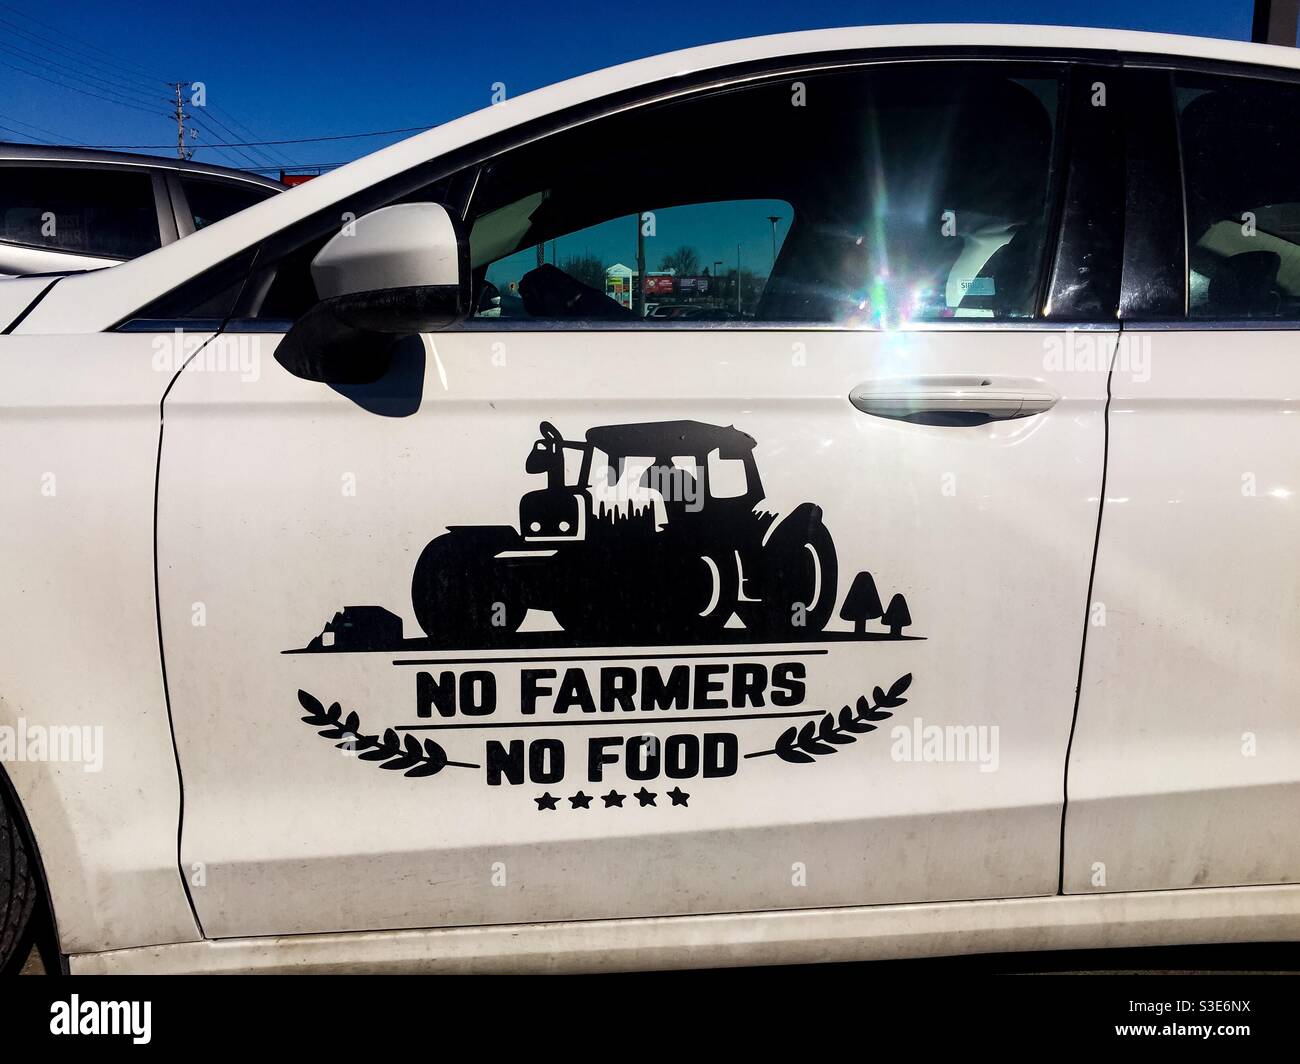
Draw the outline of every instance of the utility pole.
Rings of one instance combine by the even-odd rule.
[[[1300,18],[1300,0],[1254,0],[1251,40],[1256,43],[1295,47],[1297,43],[1297,25]]]
[[[633,283],[633,290],[631,294],[631,307],[639,316],[644,317],[645,313],[645,298],[644,294],[645,276],[645,238],[643,222],[643,212],[638,211],[636,217],[636,235],[637,239],[636,252],[636,277]]]
[[[177,82],[173,84],[175,92],[175,108],[174,115],[177,125],[177,154],[179,159],[187,160],[192,157],[192,152],[186,148],[185,137],[186,133],[185,122],[190,116],[185,112],[182,91],[189,83]]]
[[[767,216],[767,220],[771,223],[772,229],[772,267],[774,271],[777,251],[776,238],[776,226],[778,222],[782,220],[779,216]]]
[[[738,318],[742,316],[741,272],[741,247],[738,242],[737,247],[736,293],[736,308]]]

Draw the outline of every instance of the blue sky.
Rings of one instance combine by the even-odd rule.
[[[759,34],[851,24],[959,21],[1036,22],[1151,30],[1247,40],[1252,16],[1249,0],[1133,3],[1110,0],[1059,0],[1055,3],[911,0],[907,3],[725,0],[645,5],[590,2],[405,3],[383,0],[358,3],[231,0],[200,5],[140,0],[118,6],[83,0],[38,5],[26,0],[0,0],[0,124],[41,139],[47,131],[73,143],[165,145],[157,154],[174,154],[175,126],[165,115],[165,79],[205,82],[213,116],[210,134],[225,140],[316,136],[438,123],[489,104],[492,83],[503,82],[510,96],[602,66],[681,47]],[[277,157],[300,163],[347,161],[401,137],[282,146]],[[91,92],[110,85],[142,110],[72,91],[70,84]],[[252,165],[232,152],[201,148],[198,160]],[[76,56],[94,56],[101,64],[83,63]],[[40,73],[60,86],[14,68]],[[0,139],[21,139],[0,128]]]

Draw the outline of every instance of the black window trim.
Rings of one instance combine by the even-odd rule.
[[[1182,167],[1171,70],[1126,64],[1124,72],[1125,116],[1123,139],[1126,171],[1124,209],[1124,235],[1119,310],[1120,319],[1126,323],[1181,320],[1187,316],[1187,226]]]
[[[905,48],[847,50],[765,58],[675,76],[571,106],[473,142],[384,179],[346,199],[339,200],[245,248],[129,314],[106,330],[139,329],[150,323],[174,322],[174,318],[151,315],[150,311],[167,300],[184,285],[193,284],[255,249],[249,274],[335,229],[344,211],[358,217],[410,195],[438,181],[475,168],[502,153],[601,118],[689,96],[787,78],[908,62],[958,62],[1115,65],[1122,55],[1115,49],[1074,49],[1003,46],[918,46]],[[962,328],[996,329],[1010,324],[1008,320],[959,319]],[[1036,318],[1021,320],[1030,325],[1048,325],[1042,314],[1046,285],[1040,285]],[[681,323],[699,331],[712,331],[720,322]],[[842,332],[869,332],[877,329],[861,326],[831,325]],[[774,322],[741,322],[746,328],[774,328]],[[464,218],[469,195],[451,206]],[[1096,318],[1094,323],[1116,326],[1115,317]],[[1048,249],[1059,250],[1055,234],[1048,233]],[[1063,174],[1057,176],[1058,196],[1065,195]],[[629,322],[623,328],[645,329],[644,323]],[[787,328],[807,328],[810,323],[790,323]],[[1054,262],[1046,267],[1047,274],[1056,268]],[[240,318],[226,318],[227,327]]]
[[[1173,131],[1178,147],[1178,175],[1177,194],[1182,202],[1183,220],[1181,239],[1184,264],[1184,308],[1182,317],[1125,318],[1123,327],[1129,331],[1193,332],[1211,331],[1282,332],[1300,331],[1300,320],[1269,319],[1187,318],[1187,264],[1190,253],[1181,134],[1176,107],[1171,106]],[[1150,53],[1124,53],[1125,68],[1167,71],[1171,81],[1170,100],[1173,105],[1172,80],[1179,73],[1189,73],[1300,85],[1300,69],[1205,58],[1173,56]],[[1130,236],[1126,230],[1126,244]]]

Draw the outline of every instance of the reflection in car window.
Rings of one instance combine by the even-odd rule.
[[[1036,310],[1054,183],[1060,71],[1056,68],[952,63],[918,67],[902,64],[723,91],[597,120],[504,154],[487,165],[469,211],[471,257],[481,317],[643,321],[742,320],[893,324],[915,319],[1032,317]]]
[[[1180,73],[1176,80],[1187,206],[1189,315],[1196,318],[1300,320],[1300,143],[1295,134],[1300,125],[1300,86],[1239,77],[1216,77]]]
[[[0,166],[0,240],[57,250],[124,259],[133,258],[161,246],[151,177],[144,172],[104,170],[81,167],[32,167]]]
[[[794,214],[790,204],[777,200],[745,200],[661,208],[652,203],[639,215],[631,214],[563,235],[487,263],[486,280],[499,298],[490,306],[480,304],[479,317],[537,317],[538,303],[528,308],[521,282],[531,273],[535,282],[546,275],[533,272],[546,263],[587,288],[606,296],[609,317],[640,315],[655,320],[733,320],[753,316]],[[521,214],[510,246],[517,246],[529,226],[528,215]],[[471,234],[471,260],[483,253],[478,223]],[[639,263],[644,265],[644,279],[638,287]],[[500,241],[499,228],[490,239]]]

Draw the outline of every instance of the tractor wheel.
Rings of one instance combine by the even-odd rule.
[[[527,611],[519,588],[506,569],[495,560],[495,554],[518,540],[513,529],[459,529],[436,538],[425,547],[416,565],[412,583],[413,608],[420,626],[435,643],[495,646],[507,641],[522,622]]]
[[[709,641],[720,634],[735,608],[738,581],[734,557],[731,553],[720,552],[665,560],[637,571],[645,583],[631,586],[612,577],[606,586],[591,590],[591,596],[553,603],[552,610],[556,620],[575,642],[580,644],[670,646]],[[622,593],[612,591],[622,583]]]
[[[734,553],[727,551],[715,551],[710,553],[688,557],[670,574],[665,575],[666,595],[662,610],[661,640],[666,646],[678,641],[689,642],[703,640],[720,635],[735,609],[738,593],[738,577]]]
[[[777,528],[764,548],[763,600],[759,606],[750,608],[746,621],[760,638],[784,639],[822,630],[831,618],[837,597],[838,581],[837,557],[831,535],[818,515],[809,521],[787,521]]]

